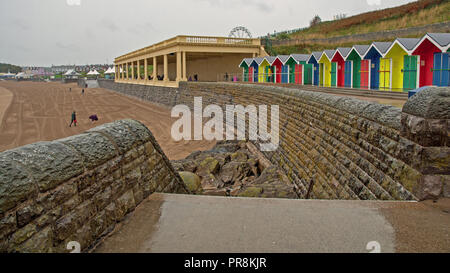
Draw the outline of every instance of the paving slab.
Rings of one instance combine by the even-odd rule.
[[[262,253],[273,252],[277,253],[334,252],[355,252],[366,253],[374,249],[367,246],[369,242],[378,247],[381,252],[450,252],[450,215],[447,210],[450,206],[449,200],[439,203],[359,201],[343,201],[236,198],[209,196],[165,194],[153,194],[141,203],[135,211],[108,237],[93,250],[97,252],[137,252],[172,253],[176,252],[191,253]]]

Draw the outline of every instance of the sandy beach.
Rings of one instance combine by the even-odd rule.
[[[99,88],[90,88],[86,90],[85,94],[81,96],[81,89],[75,84],[65,84],[57,83],[0,81],[0,120],[4,120],[0,126],[0,151],[3,151],[39,141],[48,141],[79,134],[93,127],[116,120],[129,118],[138,120],[144,123],[152,132],[166,154],[171,160],[184,158],[192,152],[199,150],[210,150],[216,142],[202,141],[183,141],[175,142],[171,137],[170,131],[173,123],[176,119],[171,118],[169,108],[164,107],[135,99],[107,90]],[[71,114],[75,110],[77,114],[78,126],[69,127]],[[99,122],[92,122],[87,118],[93,114],[98,114]],[[73,89],[69,93],[69,88]]]

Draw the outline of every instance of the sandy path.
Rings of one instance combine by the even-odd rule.
[[[152,132],[166,154],[171,159],[182,159],[194,151],[211,149],[216,142],[200,141],[185,141],[175,142],[171,137],[170,132],[174,119],[170,117],[170,109],[124,96],[101,88],[88,88],[85,95],[81,95],[81,89],[74,84],[23,82],[0,81],[0,86],[9,90],[15,96],[11,95],[12,101],[10,107],[4,115],[4,121],[0,126],[0,152],[9,149],[39,141],[45,141],[57,139],[81,133],[98,125],[120,119],[131,118],[143,122]],[[78,127],[69,127],[71,113],[74,109],[77,113]],[[0,114],[7,108],[6,97],[1,95],[5,92],[0,91]],[[99,122],[93,123],[87,118],[93,114],[98,114]],[[73,92],[68,91],[70,86]]]
[[[0,87],[0,129],[3,119],[5,113],[12,101],[13,97],[13,93],[6,89],[7,88]]]

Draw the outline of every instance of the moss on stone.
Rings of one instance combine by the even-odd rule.
[[[179,172],[180,175],[184,183],[190,192],[196,194],[201,193],[203,190],[201,184],[201,182],[200,177],[193,173],[189,172]]]
[[[238,194],[239,197],[259,197],[263,191],[263,189],[262,188],[254,187],[249,187],[245,189],[245,190]]]

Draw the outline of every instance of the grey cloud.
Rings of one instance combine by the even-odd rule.
[[[101,26],[105,28],[114,33],[119,31],[120,29],[120,27],[114,22],[109,19],[105,18],[98,24]]]
[[[79,49],[78,46],[77,46],[73,44],[65,44],[60,42],[56,42],[55,45],[56,47],[60,49],[67,50],[75,51]]]

